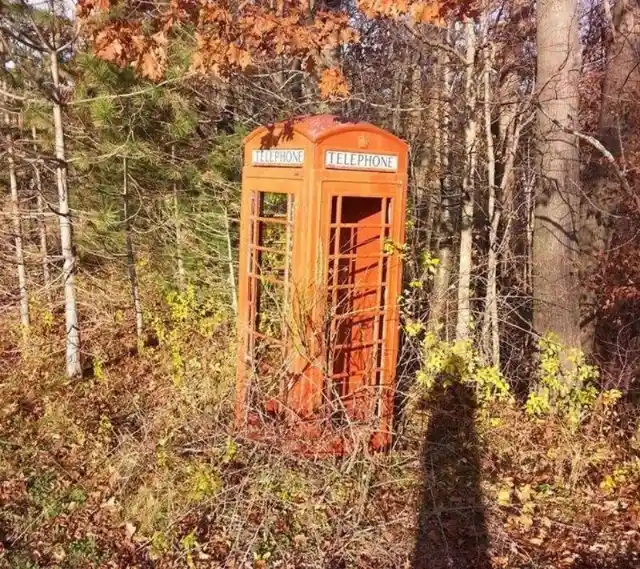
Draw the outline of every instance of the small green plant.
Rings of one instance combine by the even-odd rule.
[[[583,352],[577,349],[566,349],[555,334],[550,333],[539,339],[539,360],[537,374],[537,388],[530,393],[525,406],[527,414],[538,417],[554,414],[560,416],[574,428],[581,424],[599,400],[606,407],[610,407],[623,395],[617,390],[608,390],[600,391],[597,386],[599,371],[597,367],[587,363]]]
[[[435,275],[440,264],[440,259],[432,255],[432,253],[427,251],[422,254],[421,259],[421,264],[423,269],[431,276]]]
[[[637,483],[640,479],[640,458],[636,457],[633,459],[625,462],[615,467],[611,474],[606,475],[600,483],[600,487],[605,493],[609,494],[615,491],[615,489],[630,482]]]
[[[194,532],[192,531],[183,537],[180,541],[181,550],[185,553],[187,566],[191,569],[195,569],[195,564],[193,560],[193,553],[199,545]]]
[[[100,357],[95,357],[93,360],[93,376],[99,381],[105,381],[105,376],[104,363]]]
[[[71,542],[67,549],[69,567],[79,567],[95,566],[99,565],[102,557],[96,540],[92,537],[85,537]]]
[[[386,239],[383,246],[383,252],[388,255],[397,254],[403,257],[406,253],[408,248],[406,244],[401,244],[397,243],[390,239]]]
[[[199,502],[216,494],[221,486],[220,478],[217,473],[205,465],[196,465],[189,468],[189,488],[190,486],[189,497],[190,501]]]
[[[484,364],[481,355],[473,346],[471,342],[461,340],[450,342],[439,339],[436,333],[428,332],[425,337],[423,345],[425,355],[422,368],[418,374],[418,382],[429,389],[433,387],[437,381],[443,381],[445,385],[457,382],[463,383],[473,387],[479,403],[486,403],[497,400],[508,400],[511,396],[509,386],[497,367]]]
[[[416,337],[424,331],[425,327],[424,323],[417,321],[411,320],[407,320],[404,326],[405,333],[409,337]]]
[[[162,557],[167,554],[170,550],[170,541],[165,532],[159,531],[155,531],[151,537],[150,550],[150,557],[152,560],[156,560]]]
[[[190,284],[183,292],[171,290],[164,295],[164,300],[169,310],[169,318],[163,319],[156,315],[151,315],[150,320],[156,335],[160,343],[167,347],[172,370],[172,380],[175,387],[179,388],[183,386],[189,362],[185,358],[194,335],[206,338],[211,338],[220,325],[229,319],[226,308],[222,306],[220,299],[213,297],[202,299],[197,296],[195,287]]]

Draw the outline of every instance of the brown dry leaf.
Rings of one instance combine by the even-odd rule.
[[[127,536],[128,539],[131,539],[135,533],[137,529],[135,525],[130,522],[126,522],[125,525],[125,532]]]
[[[528,484],[523,486],[516,491],[519,501],[523,504],[531,501],[532,493],[532,488],[530,484]]]
[[[303,547],[307,542],[307,537],[303,534],[298,534],[293,538],[293,542],[296,547]]]
[[[153,81],[157,81],[162,77],[163,69],[155,50],[148,50],[142,56],[140,66],[140,72],[146,77]]]
[[[168,42],[167,34],[162,30],[152,35],[152,38],[157,45],[160,46],[166,46]]]
[[[95,42],[96,44],[96,52],[99,57],[111,62],[116,62],[124,52],[124,47],[118,38],[113,38],[112,35],[105,30],[97,35]]]
[[[304,61],[302,68],[307,72],[310,73],[314,70],[316,66],[316,62],[314,57],[312,56],[308,56]]]
[[[109,509],[114,509],[118,506],[116,506],[115,496],[113,496],[110,498],[101,505],[102,508]]]
[[[251,54],[247,51],[245,50],[241,50],[238,56],[238,64],[242,70],[244,70],[251,64],[252,60]]]
[[[530,529],[533,525],[533,518],[530,516],[525,514],[521,514],[517,519],[518,523],[526,529]]]

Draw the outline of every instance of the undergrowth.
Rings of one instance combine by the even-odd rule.
[[[34,327],[29,344],[18,351],[19,336],[6,330],[1,381],[0,498],[0,565],[16,569],[95,567],[270,567],[393,568],[411,566],[417,541],[430,546],[431,567],[550,567],[583,567],[587,560],[600,559],[602,568],[624,559],[633,567],[639,544],[640,432],[619,392],[598,390],[597,372],[576,353],[568,360],[552,337],[541,341],[536,383],[527,400],[521,403],[511,392],[508,381],[467,343],[445,343],[428,334],[424,340],[424,359],[407,413],[409,426],[387,454],[356,454],[339,459],[315,460],[292,455],[274,445],[246,441],[231,430],[235,371],[233,318],[227,307],[189,287],[184,293],[163,291],[146,284],[146,315],[150,337],[142,348],[126,325],[126,289],[107,301],[85,298],[87,363],[84,380],[69,382],[52,362],[59,358],[59,317],[44,305],[34,306]],[[486,539],[467,540],[471,528],[486,533]]]

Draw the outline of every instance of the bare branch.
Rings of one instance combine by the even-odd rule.
[[[594,137],[564,126],[556,120],[548,115],[538,104],[537,107],[555,126],[567,133],[572,135],[585,142],[601,154],[613,169],[624,190],[635,203],[637,211],[640,212],[640,196],[636,194],[631,187],[625,175],[621,169],[612,153],[599,141]]]

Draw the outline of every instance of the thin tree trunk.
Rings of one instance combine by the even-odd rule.
[[[28,339],[30,323],[29,306],[29,298],[27,284],[27,277],[24,256],[22,233],[22,226],[18,188],[15,165],[15,159],[13,137],[11,131],[12,127],[11,120],[9,113],[5,111],[4,116],[5,126],[7,130],[6,136],[7,150],[7,166],[10,185],[10,191],[12,211],[12,220],[14,237],[15,257],[19,289],[20,309],[20,320],[24,341]],[[3,89],[7,88],[3,82]]]
[[[452,72],[449,54],[442,52],[440,69],[442,73],[443,87],[442,85],[443,100],[440,106],[440,135],[438,152],[441,172],[440,187],[441,193],[437,235],[436,256],[439,260],[434,277],[432,292],[430,300],[428,331],[440,335],[442,325],[446,318],[446,310],[450,284],[453,259],[453,248],[452,201],[452,191],[449,172],[450,130],[451,93],[452,83]],[[449,28],[446,34],[446,44],[451,45]],[[448,330],[445,329],[445,337],[448,337]]]
[[[526,219],[526,248],[527,256],[526,261],[523,265],[523,280],[525,284],[525,294],[529,293],[533,299],[534,289],[533,251],[534,246],[535,211],[535,190],[539,176],[535,174],[527,178],[524,189],[525,197]]]
[[[238,312],[237,299],[237,290],[235,276],[235,270],[233,258],[233,250],[231,236],[231,227],[228,210],[226,207],[224,210],[225,227],[226,231],[226,239],[228,260],[229,280],[231,298],[233,311],[236,316]]]
[[[491,75],[493,63],[493,46],[486,46],[484,52],[485,63],[484,74],[484,99],[483,103],[486,151],[487,155],[488,195],[489,242],[488,257],[487,281],[484,306],[482,333],[483,343],[486,355],[490,353],[492,364],[499,367],[500,363],[499,328],[497,302],[498,233],[498,229],[500,221],[500,209],[496,207],[496,160],[492,128],[492,122],[491,105],[492,101],[491,82]]]
[[[413,111],[409,118],[408,133],[412,142],[412,151],[415,151],[413,179],[415,190],[413,203],[416,226],[416,245],[421,249],[432,251],[432,238],[440,197],[440,130],[439,119],[440,103],[438,95],[442,86],[437,83],[439,75],[439,62],[435,62],[431,67],[433,78],[430,82],[427,94],[428,106],[427,111]],[[411,107],[419,109],[425,98],[422,89],[423,85],[422,76],[424,64],[418,57],[413,65],[410,81]]]
[[[33,147],[36,158],[34,164],[34,180],[36,192],[36,201],[38,225],[40,253],[42,266],[43,283],[45,294],[50,305],[52,301],[51,280],[48,251],[48,243],[46,226],[44,200],[40,169],[39,149],[37,143],[37,134],[36,127],[32,126]]]
[[[616,31],[612,13],[610,1],[608,0],[603,0],[602,3],[605,15],[605,18],[609,27],[610,31],[612,35],[612,38],[615,42],[616,35]],[[619,4],[623,4],[627,3],[623,0],[622,2],[619,2]]]
[[[58,216],[60,232],[61,249],[63,261],[63,271],[66,341],[66,361],[67,375],[71,378],[81,375],[80,338],[76,284],[75,280],[76,264],[76,259],[73,242],[72,224],[67,183],[67,168],[60,89],[60,81],[58,55],[57,51],[50,51],[50,70],[54,87],[53,100],[53,113],[55,140],[56,174],[56,180],[58,195]]]
[[[174,221],[175,237],[176,254],[177,270],[177,283],[179,291],[184,291],[186,284],[186,276],[184,264],[181,221],[180,215],[178,189],[177,181],[173,181],[173,188]],[[175,168],[175,145],[171,146],[172,161]]]
[[[476,117],[476,93],[474,83],[474,66],[476,49],[475,42],[475,30],[473,20],[467,18],[464,24],[466,48],[465,57],[465,102],[467,117],[464,148],[465,160],[461,217],[460,238],[458,298],[456,329],[456,339],[468,339],[471,325],[471,301],[470,303],[473,239],[473,224],[474,206],[477,126]]]
[[[565,347],[576,347],[580,345],[580,325],[579,286],[576,263],[578,248],[575,219],[578,210],[576,200],[579,181],[579,156],[578,139],[568,131],[576,128],[579,111],[580,46],[578,0],[539,0],[537,6],[537,44],[538,58],[537,81],[539,92],[538,126],[540,165],[536,202],[533,244],[533,285],[534,301],[533,326],[537,334],[554,333]]]
[[[123,200],[123,219],[125,239],[127,266],[131,289],[132,302],[134,311],[135,319],[136,336],[140,342],[143,335],[143,316],[139,292],[134,250],[131,229],[131,219],[129,209],[128,170],[128,161],[126,155],[123,158],[123,188],[122,192]]]
[[[425,189],[428,195],[421,195],[420,203],[423,209],[428,208],[422,222],[424,233],[424,244],[431,252],[434,229],[438,207],[441,202],[441,180],[442,176],[441,165],[441,154],[440,150],[442,133],[439,122],[442,108],[440,94],[441,85],[437,84],[437,78],[441,77],[442,56],[440,52],[437,59],[431,67],[435,80],[431,81],[428,92],[428,109],[426,115],[426,132],[430,134],[424,142],[426,147],[423,152],[420,166],[422,177],[420,181],[421,187]]]

